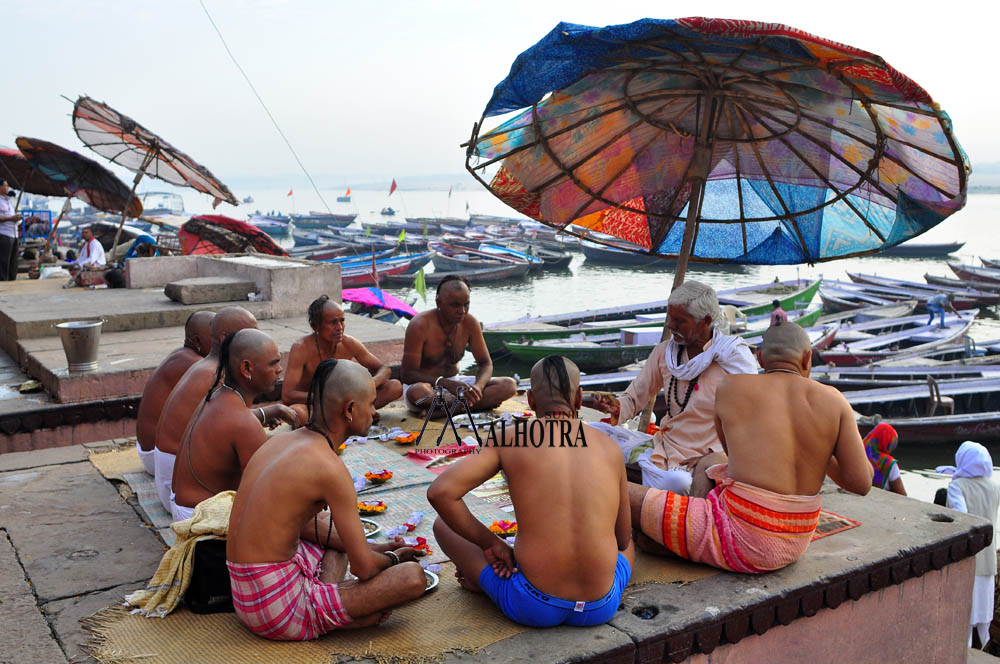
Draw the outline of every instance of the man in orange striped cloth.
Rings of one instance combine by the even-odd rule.
[[[851,407],[840,391],[809,379],[812,352],[807,334],[797,324],[785,323],[767,329],[759,351],[759,359],[766,372],[761,375],[727,375],[717,389],[715,417],[719,437],[728,455],[728,463],[710,467],[707,475],[717,483],[705,498],[693,498],[633,484],[629,485],[633,523],[638,522],[643,533],[679,556],[727,570],[746,573],[761,573],[779,569],[797,560],[806,549],[818,523],[821,504],[819,490],[827,475],[844,489],[864,496],[871,488],[872,473]]]

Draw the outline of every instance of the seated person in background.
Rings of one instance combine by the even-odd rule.
[[[228,306],[219,310],[211,324],[212,347],[208,355],[190,367],[171,392],[164,405],[157,425],[154,450],[156,487],[161,501],[167,510],[171,511],[170,500],[174,461],[186,429],[197,408],[213,385],[219,364],[219,355],[222,343],[229,334],[244,329],[257,327],[256,319],[249,311],[237,306]],[[264,409],[263,416],[258,408],[253,411],[264,420],[282,417],[284,412],[275,404]]]
[[[840,391],[809,379],[812,353],[808,335],[795,323],[785,323],[767,329],[758,354],[764,375],[729,375],[720,383],[716,395],[716,423],[730,463],[711,467],[707,474],[717,482],[706,498],[688,498],[670,492],[629,484],[633,521],[639,522],[643,533],[681,557],[731,571],[761,573],[782,568],[798,559],[807,548],[818,522],[821,505],[819,491],[826,474],[846,490],[865,496],[871,488],[873,469],[866,456],[851,407]],[[758,517],[762,512],[770,517],[763,523]]]
[[[281,373],[281,355],[275,342],[265,333],[255,329],[244,329],[230,335],[222,345],[215,382],[187,427],[175,464],[172,480],[171,508],[174,521],[191,518],[198,503],[220,492],[237,489],[243,471],[253,454],[268,439],[263,426],[269,422],[260,416],[262,409],[250,407],[256,397],[273,390]],[[277,405],[286,411],[281,419],[288,422],[296,417],[287,406]]]
[[[254,454],[244,471],[231,513],[227,545],[227,556],[234,606],[241,621],[257,635],[274,640],[309,640],[337,628],[365,627],[382,622],[390,615],[386,610],[421,596],[426,586],[424,571],[413,561],[415,550],[405,547],[377,551],[367,543],[357,509],[357,497],[350,473],[336,451],[348,436],[366,434],[373,420],[376,391],[372,378],[364,368],[354,362],[326,360],[316,369],[308,397],[309,423],[301,429],[275,435]],[[337,551],[346,552],[351,572],[358,580],[343,581],[344,567],[338,564]]]
[[[91,227],[86,226],[81,229],[81,235],[84,243],[81,249],[76,265],[80,268],[92,267],[94,268],[106,266],[106,261],[105,252],[102,245],[94,235]]]
[[[779,300],[776,299],[772,301],[772,310],[770,314],[770,320],[769,325],[774,326],[777,324],[785,322],[788,320],[787,314],[783,309]]]
[[[514,432],[508,430],[500,447],[488,445],[450,466],[429,486],[428,500],[440,516],[433,527],[440,547],[456,565],[460,584],[471,591],[484,591],[510,619],[529,626],[544,627],[566,624],[584,627],[608,622],[619,608],[622,593],[629,581],[634,560],[626,477],[621,451],[613,440],[598,431],[583,428],[577,414],[582,399],[577,366],[562,356],[548,356],[533,366],[528,401],[542,425],[540,434],[531,426],[532,441],[516,441]],[[463,501],[464,495],[502,470],[506,475],[519,524],[514,549],[475,518]],[[568,438],[576,447],[563,446]]]
[[[207,355],[211,348],[211,338],[210,327],[216,313],[208,311],[197,311],[190,315],[185,324],[185,336],[183,346],[172,351],[160,364],[147,381],[138,408],[136,426],[137,449],[146,472],[151,475],[155,474],[154,452],[156,431],[159,418],[164,405],[174,387],[184,374],[193,364]]]
[[[282,402],[296,410],[301,420],[305,420],[305,402],[312,376],[320,362],[326,359],[341,359],[354,361],[365,367],[373,376],[377,391],[376,409],[400,398],[403,388],[399,381],[390,378],[391,369],[365,348],[364,344],[354,337],[345,334],[345,315],[342,307],[326,295],[322,295],[311,303],[308,310],[308,321],[314,332],[296,341],[291,347],[285,379],[282,388]]]
[[[439,385],[445,388],[445,398],[450,406],[453,395],[457,395],[460,388],[466,388],[464,395],[472,410],[490,410],[516,394],[517,384],[511,377],[493,378],[493,366],[479,322],[469,313],[470,287],[464,277],[449,275],[438,284],[435,308],[418,314],[407,325],[401,371],[404,403],[414,412],[429,407],[429,401],[417,406],[417,401],[433,393],[433,388]],[[467,348],[471,349],[477,364],[476,377],[458,375],[458,366]]]
[[[898,435],[895,429],[887,423],[877,421],[876,425],[863,440],[868,458],[873,467],[873,487],[891,491],[903,495],[907,495],[901,478],[899,465],[897,461],[891,454],[898,444]],[[876,418],[881,419],[877,414]]]

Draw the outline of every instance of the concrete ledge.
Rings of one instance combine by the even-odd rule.
[[[173,301],[183,304],[201,304],[219,302],[242,302],[247,300],[250,293],[254,293],[256,288],[254,282],[234,277],[194,277],[171,282],[165,285],[164,294]]]

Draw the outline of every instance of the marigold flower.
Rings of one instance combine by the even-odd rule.
[[[418,439],[418,434],[414,432],[408,432],[408,433],[395,436],[395,442],[403,444],[408,444],[416,442]]]
[[[500,536],[506,536],[515,535],[517,532],[517,521],[500,520],[498,521],[494,521],[489,527],[490,531]]]
[[[384,483],[393,477],[393,472],[387,469],[380,470],[374,470],[366,472],[364,476],[369,481],[376,484]]]
[[[360,513],[367,514],[378,514],[383,512],[387,509],[387,505],[383,501],[377,500],[373,500],[369,501],[362,501],[357,504],[357,507]]]

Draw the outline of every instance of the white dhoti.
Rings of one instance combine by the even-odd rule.
[[[155,477],[155,450],[144,451],[136,441],[136,448],[140,459],[147,474]]]
[[[156,490],[159,498],[164,508],[170,513],[171,510],[172,476],[176,457],[175,455],[163,452],[157,448],[154,448],[154,462],[155,468],[154,473]]]
[[[637,463],[642,471],[642,485],[673,492],[682,495],[688,495],[692,481],[692,472],[680,467],[664,469],[659,467],[652,462],[653,446],[653,436],[602,422],[586,422],[585,424],[612,438],[621,448],[627,463]]]

